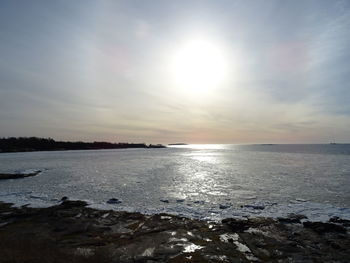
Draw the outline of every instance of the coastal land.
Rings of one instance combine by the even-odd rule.
[[[16,179],[28,177],[35,176],[41,173],[41,171],[39,170],[33,170],[35,171],[25,172],[7,173],[0,173],[0,180],[5,179]]]
[[[25,137],[10,137],[8,138],[0,138],[0,152],[19,152],[42,151],[49,151],[72,150],[88,150],[111,149],[141,148],[165,148],[167,147],[160,144],[150,144],[148,145],[144,143],[121,143],[99,142],[84,142],[80,141],[76,142],[60,141],[56,141],[51,138]]]
[[[162,262],[350,262],[350,240],[348,231],[350,226],[350,221],[334,217],[327,222],[310,222],[305,216],[293,214],[286,218],[244,218],[238,219],[230,218],[217,222],[204,221],[166,214],[158,214],[150,215],[110,210],[99,210],[88,207],[87,203],[83,201],[72,201],[64,197],[57,205],[45,208],[32,208],[27,206],[15,207],[11,204],[0,202],[0,262],[100,262],[143,262],[147,263]]]

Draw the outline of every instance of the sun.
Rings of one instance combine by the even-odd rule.
[[[195,93],[202,92],[206,92],[218,87],[225,81],[227,73],[227,62],[222,50],[217,44],[206,40],[197,39],[186,42],[178,48],[178,50],[173,55],[171,63],[171,70],[176,86]]]

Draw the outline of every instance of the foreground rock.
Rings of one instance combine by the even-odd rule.
[[[350,241],[348,231],[349,221],[337,218],[327,223],[300,221],[307,219],[293,215],[290,220],[286,219],[254,218],[244,220],[226,219],[219,223],[200,221],[166,214],[148,215],[124,212],[96,210],[88,207],[85,202],[64,200],[60,205],[47,208],[12,207],[10,204],[0,203],[0,262],[151,262],[272,262],[350,262]]]
[[[35,176],[42,172],[40,170],[36,170],[38,171],[35,171],[27,173],[0,173],[0,180],[3,179],[14,179],[23,178],[33,176]]]

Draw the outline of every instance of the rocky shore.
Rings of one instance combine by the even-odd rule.
[[[24,178],[26,177],[35,176],[42,172],[40,170],[36,170],[36,171],[29,172],[25,173],[26,172],[10,173],[0,173],[0,180],[5,179],[15,179]]]
[[[34,208],[23,206],[18,208],[6,203],[0,203],[0,262],[145,262],[149,263],[160,262],[350,262],[350,240],[348,232],[350,221],[337,218],[333,218],[328,222],[310,222],[302,215],[291,215],[287,218],[272,219],[268,218],[225,219],[220,222],[207,222],[166,214],[147,215],[127,212],[99,210],[89,208],[84,201],[71,201],[66,199],[58,205],[46,208]]]

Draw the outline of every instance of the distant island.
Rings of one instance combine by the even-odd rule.
[[[144,143],[121,143],[99,142],[82,142],[56,141],[51,138],[25,137],[10,137],[8,138],[0,138],[0,152],[19,152],[42,151],[48,151],[71,150],[87,150],[110,149],[115,149],[138,148],[166,148],[166,146],[159,144],[152,144],[148,145]]]

